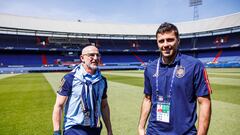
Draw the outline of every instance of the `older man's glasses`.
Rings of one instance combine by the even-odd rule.
[[[86,56],[87,56],[92,59],[96,57],[99,58],[102,56],[98,53],[88,53],[86,54],[82,54]]]

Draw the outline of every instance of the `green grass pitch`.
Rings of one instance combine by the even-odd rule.
[[[52,134],[52,111],[55,100],[55,92],[58,88],[61,77],[66,73],[36,73],[32,74],[4,75],[0,75],[0,135],[45,135]],[[143,71],[104,71],[103,74],[108,78],[108,96],[111,112],[111,118],[113,129],[115,135],[137,135],[137,126],[140,113],[140,108],[143,96]],[[240,69],[208,69],[208,73],[212,89],[213,89],[212,100],[212,117],[209,131],[209,135],[218,135],[222,134],[237,135],[240,128],[240,83]],[[102,133],[104,135],[106,134],[106,130],[104,126]]]

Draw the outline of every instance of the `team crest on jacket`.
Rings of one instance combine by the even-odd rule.
[[[185,74],[185,68],[182,66],[178,66],[176,72],[176,77],[178,78],[182,78]]]

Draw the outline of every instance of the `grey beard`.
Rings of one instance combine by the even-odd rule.
[[[97,66],[93,66],[90,64],[86,64],[90,69],[95,70],[99,67]]]

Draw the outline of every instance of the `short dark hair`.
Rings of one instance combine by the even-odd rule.
[[[157,38],[157,34],[161,33],[162,34],[166,32],[169,32],[174,31],[175,35],[176,35],[177,39],[179,39],[179,35],[178,28],[173,24],[167,22],[163,22],[165,23],[162,23],[159,27],[156,32],[156,36]]]

